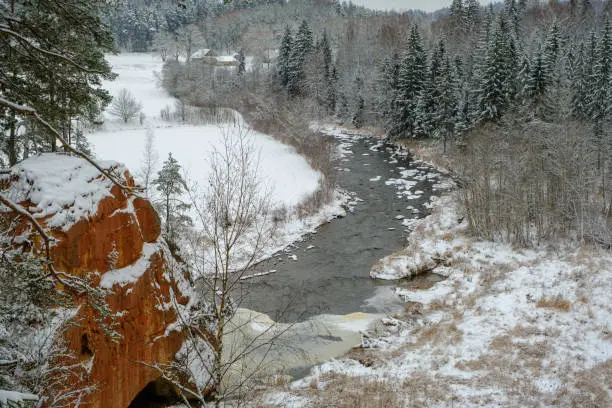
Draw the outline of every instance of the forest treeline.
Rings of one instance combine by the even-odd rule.
[[[169,62],[164,71],[164,86],[183,103],[203,107],[229,106],[273,122],[282,113],[320,119],[330,118],[353,127],[371,126],[382,129],[393,139],[439,139],[443,154],[448,154],[465,183],[464,200],[473,231],[491,238],[503,238],[526,246],[554,236],[569,236],[610,246],[612,145],[610,127],[612,92],[610,74],[611,54],[610,1],[573,0],[569,2],[514,0],[483,7],[475,0],[453,0],[448,11],[426,15],[418,13],[367,13],[338,2],[309,1],[259,6],[247,12],[236,12],[217,17],[226,24],[249,22],[233,48],[245,50],[251,57],[250,69],[245,75],[196,63]],[[269,59],[257,57],[266,52],[274,56]],[[207,38],[202,32],[203,46]]]

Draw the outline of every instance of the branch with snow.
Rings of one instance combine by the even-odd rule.
[[[55,128],[41,117],[35,109],[24,105],[20,105],[10,101],[0,96],[0,105],[3,105],[14,111],[24,114],[33,118],[45,128],[52,133],[57,140],[69,151],[85,160],[97,169],[100,173],[106,177],[123,191],[133,196],[140,189],[130,187],[117,180],[117,178],[108,171],[104,169],[92,159],[85,154],[72,147]]]

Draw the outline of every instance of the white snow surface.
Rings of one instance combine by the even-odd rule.
[[[116,284],[122,285],[135,282],[142,276],[149,267],[150,261],[150,257],[156,252],[160,250],[160,244],[154,243],[144,243],[141,257],[134,263],[123,268],[109,271],[103,274],[101,279],[100,286],[106,289],[111,289]]]
[[[52,228],[61,228],[65,231],[79,220],[95,214],[101,199],[110,195],[110,189],[112,182],[100,174],[98,170],[81,158],[54,153],[47,153],[24,160],[11,169],[11,177],[18,179],[9,190],[9,198],[16,202],[22,202],[28,200],[33,204],[27,209],[37,218],[51,217],[47,220],[47,225]],[[101,161],[97,163],[103,168],[114,169],[116,174],[121,174],[126,170],[123,166],[113,161]]]
[[[0,390],[0,407],[8,406],[9,402],[12,404],[9,406],[15,406],[15,404],[19,404],[24,403],[28,401],[38,401],[38,397],[35,394],[17,392],[13,391]]]
[[[200,187],[207,186],[211,154],[214,149],[221,149],[223,141],[223,132],[234,130],[231,125],[210,125],[192,126],[162,121],[159,112],[166,107],[174,108],[175,99],[165,93],[158,84],[163,64],[159,58],[150,54],[135,53],[106,56],[118,77],[114,82],[104,82],[104,87],[116,96],[123,87],[131,92],[142,104],[146,119],[142,125],[135,120],[125,124],[120,120],[107,114],[105,123],[102,128],[87,136],[95,155],[103,159],[111,159],[124,163],[139,181],[139,171],[142,165],[146,131],[150,127],[155,135],[154,148],[158,155],[158,164],[155,173],[160,169],[163,161],[167,159],[169,152],[179,162],[190,181],[197,183]],[[318,188],[321,174],[310,167],[307,161],[292,148],[277,141],[271,137],[251,130],[248,138],[254,152],[259,158],[259,175],[263,183],[270,187],[272,201],[275,205],[291,207],[297,205]],[[238,121],[243,122],[238,114]]]

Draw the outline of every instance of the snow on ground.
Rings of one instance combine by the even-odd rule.
[[[317,189],[320,175],[310,167],[306,160],[297,154],[292,147],[279,143],[270,137],[259,133],[252,133],[249,140],[253,146],[254,154],[259,155],[259,170],[262,181],[271,187],[273,204],[291,207],[299,203]],[[190,180],[195,182],[200,186],[206,186],[209,173],[209,159],[213,149],[220,149],[223,143],[223,129],[214,125],[206,126],[180,126],[154,129],[154,146],[159,155],[159,170],[163,161],[167,159],[169,152],[177,160]],[[91,134],[88,138],[97,157],[111,159],[124,163],[136,176],[142,165],[146,129],[102,131]]]
[[[418,269],[431,260],[427,268],[447,277],[426,290],[399,288],[395,290],[406,302],[406,311],[384,322],[384,330],[368,342],[374,348],[317,366],[307,378],[293,384],[281,392],[300,398],[301,406],[312,406],[340,395],[341,388],[365,389],[364,383],[378,384],[377,389],[386,390],[405,406],[471,407],[476,406],[612,406],[612,391],[609,387],[612,373],[612,253],[598,248],[576,248],[568,244],[560,249],[515,249],[508,245],[471,239],[454,195],[436,201],[432,215],[416,223],[407,249],[391,257],[373,275],[393,280],[411,274],[410,269]]]
[[[160,111],[167,106],[174,108],[175,99],[170,96],[158,85],[161,78],[161,71],[164,64],[159,57],[148,53],[129,53],[131,54],[108,55],[106,57],[112,67],[113,72],[119,75],[114,81],[103,81],[103,86],[114,96],[118,95],[121,89],[126,89],[133,94],[142,105],[142,110],[146,117],[151,119],[160,117]],[[115,121],[117,119],[107,113],[105,114],[106,120]]]
[[[123,54],[107,57],[118,77],[115,81],[103,83],[112,95],[117,95],[123,88],[128,89],[143,106],[143,111],[147,118],[142,125],[136,119],[126,124],[106,113],[106,121],[101,129],[89,135],[88,139],[96,156],[102,159],[111,159],[124,163],[136,177],[142,165],[147,128],[152,128],[154,135],[154,147],[158,155],[158,171],[171,152],[191,180],[204,187],[207,183],[210,153],[215,149],[220,149],[224,140],[223,133],[237,130],[233,125],[218,125],[188,126],[160,120],[160,111],[166,107],[174,108],[174,99],[158,86],[159,78],[163,64],[159,58],[149,54],[137,54]],[[296,153],[293,148],[276,141],[272,137],[256,132],[250,132],[248,139],[259,159],[259,170],[262,181],[272,189],[272,201],[277,205],[291,207],[301,202],[318,188],[321,175],[310,167],[305,159]]]
[[[0,390],[0,406],[4,407],[5,406],[19,406],[28,402],[29,401],[38,401],[38,397],[36,395],[27,393],[23,393],[11,391]]]

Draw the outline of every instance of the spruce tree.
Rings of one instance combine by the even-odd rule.
[[[399,68],[398,79],[398,88],[395,96],[394,117],[389,131],[392,137],[396,137],[401,135],[410,136],[415,136],[416,116],[416,109],[418,101],[425,87],[427,71],[427,60],[421,37],[417,27],[415,25],[411,30],[405,54]]]
[[[328,80],[331,72],[332,60],[332,53],[327,34],[327,33],[324,29],[321,39],[317,45],[317,49],[322,55],[323,65],[322,69],[323,69],[325,79]]]
[[[457,83],[453,71],[452,65],[448,56],[446,56],[441,67],[436,85],[437,91],[434,101],[436,108],[434,119],[436,130],[434,135],[443,140],[443,151],[446,155],[447,141],[454,136],[457,120],[458,107],[457,92]]]
[[[586,120],[588,117],[588,101],[589,95],[588,93],[590,81],[589,71],[593,67],[589,67],[586,56],[585,45],[581,44],[578,50],[575,61],[571,66],[570,77],[571,101],[570,110],[574,118],[581,120]]]
[[[465,18],[467,27],[469,31],[473,33],[477,33],[480,26],[481,20],[481,8],[480,3],[476,0],[468,0],[465,9]]]
[[[453,0],[450,7],[450,25],[452,30],[455,34],[462,30],[464,26],[464,18],[465,14],[462,0]]]
[[[546,38],[544,49],[544,62],[547,66],[551,80],[555,75],[555,67],[557,66],[561,45],[561,36],[559,27],[557,21],[555,20],[552,25],[550,30]]]
[[[602,171],[604,159],[604,152],[609,152],[612,142],[610,132],[605,130],[608,126],[612,112],[612,42],[609,19],[607,20],[602,31],[598,46],[596,51],[595,62],[591,76],[591,89],[592,91],[587,108],[593,125],[595,142],[598,154],[597,157],[597,168]]]
[[[419,97],[416,109],[415,134],[418,136],[428,136],[440,127],[437,121],[439,117],[437,110],[438,109],[439,95],[441,91],[440,83],[442,70],[446,57],[446,51],[444,41],[440,40],[436,48],[432,54],[427,78],[424,84],[424,88]]]
[[[538,51],[533,62],[527,85],[527,95],[534,110],[536,116],[543,119],[547,118],[551,112],[551,104],[548,95],[548,89],[552,82],[550,74],[550,70],[547,65],[546,60],[541,51]]]
[[[288,82],[287,86],[289,94],[292,96],[296,96],[303,92],[305,76],[304,65],[308,56],[313,48],[313,40],[312,33],[308,24],[304,19],[299,28],[294,42],[289,61],[288,78]]]
[[[507,36],[507,25],[504,18],[500,15],[494,34],[488,48],[484,66],[483,74],[478,92],[479,98],[478,102],[479,116],[480,120],[495,121],[499,120],[508,107],[510,103],[516,95],[516,50],[512,38]]]
[[[279,51],[278,64],[277,63],[278,71],[278,77],[281,85],[285,87],[288,85],[289,79],[290,61],[291,53],[293,45],[293,41],[291,31],[289,27],[287,26],[284,33]]]
[[[337,98],[338,76],[336,67],[332,64],[330,73],[329,84],[327,90],[326,106],[328,114],[333,114],[336,110]]]
[[[377,91],[374,95],[378,95],[378,99],[375,105],[377,114],[380,117],[385,121],[384,125],[388,130],[391,126],[392,116],[392,112],[395,105],[395,99],[398,89],[398,78],[399,74],[400,58],[398,53],[394,52],[391,56],[386,57],[382,62],[379,68],[378,75],[375,84]]]

